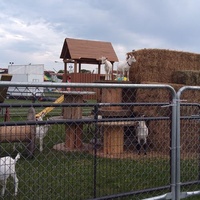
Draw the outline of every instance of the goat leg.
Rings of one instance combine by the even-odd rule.
[[[129,69],[127,72],[127,81],[129,81]]]
[[[7,179],[4,179],[2,182],[2,187],[1,196],[4,196],[6,188]]]
[[[144,151],[144,155],[147,155],[147,144],[145,142],[143,145]]]
[[[11,175],[14,180],[15,191],[14,192],[14,196],[16,196],[18,192],[18,185],[19,181],[17,177],[16,173],[15,173],[11,174]]]
[[[40,145],[40,147],[39,148],[41,153],[43,150],[43,138],[41,138],[39,139]]]
[[[15,191],[14,195],[16,196],[18,192],[18,184],[19,182],[17,177],[15,173]]]
[[[138,152],[138,155],[140,155],[141,148],[141,144],[139,142],[136,147]]]

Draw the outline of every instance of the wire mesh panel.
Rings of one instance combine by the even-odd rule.
[[[171,177],[172,111],[171,103],[172,93],[167,87],[152,88],[120,84],[116,86],[109,84],[95,84],[90,87],[86,85],[76,84],[61,84],[37,84],[30,86],[38,89],[36,94],[30,96],[29,84],[26,88],[27,95],[16,95],[16,92],[6,96],[2,96],[0,131],[1,149],[0,153],[1,157],[9,156],[15,159],[19,152],[20,157],[15,164],[17,169],[11,174],[16,174],[19,181],[17,199],[111,199],[115,198],[126,199],[141,199],[171,192]],[[8,178],[4,199],[10,199],[13,195],[15,187],[12,178]],[[16,90],[21,91],[19,84],[12,86]],[[30,108],[35,112],[30,120]],[[96,96],[97,91],[100,96]]]
[[[169,92],[164,90],[147,90],[145,91],[141,89],[137,90],[128,88],[123,89],[121,88],[102,88],[102,94],[103,96],[101,101],[103,105],[98,109],[103,121],[98,123],[100,129],[102,133],[103,137],[102,141],[103,145],[102,150],[97,151],[97,195],[99,197],[104,196],[104,199],[111,199],[118,196],[118,194],[122,200],[124,194],[124,199],[141,199],[149,196],[153,196],[168,192],[170,189],[170,169],[171,117],[171,108],[164,105],[168,105],[170,96]],[[167,100],[164,98],[155,98],[156,94],[162,96],[161,92],[168,97]],[[148,189],[161,187],[160,191],[148,190]],[[112,102],[111,104],[107,105],[108,102]],[[119,102],[124,102],[124,104],[120,104]]]
[[[187,88],[180,93],[180,98],[181,96],[180,103],[180,178],[181,184],[181,193],[183,197],[185,197],[200,194],[199,186],[200,180],[200,170],[199,172],[200,166],[200,136],[199,138],[200,130],[200,124],[199,122],[200,118],[199,113],[200,115],[200,107],[199,100],[200,88],[191,87],[190,89]],[[199,199],[199,196],[195,197],[192,199]]]

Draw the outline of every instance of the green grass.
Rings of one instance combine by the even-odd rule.
[[[18,199],[85,199],[93,198],[93,178],[94,170],[93,166],[94,162],[94,158],[90,154],[84,153],[64,153],[55,151],[46,147],[45,151],[42,153],[37,152],[35,158],[30,160],[25,158],[20,160],[17,164],[17,171],[20,182]],[[98,158],[97,161],[97,196],[103,196],[117,193],[133,191],[169,184],[169,171],[168,160],[164,159],[151,159],[139,160],[141,161],[126,159],[127,160]],[[11,182],[8,183],[9,192],[13,187]],[[140,199],[140,198],[136,196],[134,197],[128,197],[125,199]],[[5,199],[10,199],[10,195],[7,195]],[[189,199],[194,199],[198,197],[193,197]]]
[[[56,152],[45,155],[38,155],[32,160],[21,159],[17,165],[17,169],[18,177],[20,181],[18,198],[21,199],[38,199],[84,199],[92,198],[93,190],[93,158],[89,155],[83,155],[76,153],[72,154],[68,153],[64,154],[57,152]],[[102,196],[117,193],[130,191],[159,185],[163,183],[167,182],[167,178],[159,178],[161,182],[160,183],[155,179],[149,178],[143,182],[140,173],[145,170],[143,165],[147,165],[147,161],[138,165],[134,163],[130,164],[130,160],[124,162],[117,160],[98,159],[97,178],[97,195]],[[153,166],[154,172],[152,176],[156,177],[156,172],[160,166],[158,164],[157,167]],[[126,170],[127,166],[127,163],[132,170]],[[151,166],[149,166],[150,172],[149,170],[145,173],[151,172]],[[139,171],[136,167],[141,167]],[[9,194],[7,198],[11,198]],[[7,187],[12,188],[11,185]]]
[[[19,194],[16,199],[28,199],[32,200],[39,199],[71,199],[88,199],[93,197],[94,181],[94,156],[86,152],[62,152],[53,150],[52,148],[55,144],[63,142],[65,140],[64,125],[52,125],[49,133],[45,139],[44,146],[44,150],[41,154],[38,150],[38,143],[34,159],[28,159],[26,156],[24,147],[19,146],[17,147],[18,151],[23,153],[22,158],[18,161],[16,169],[19,180]],[[119,193],[133,191],[162,186],[170,184],[170,174],[169,159],[154,158],[141,156],[141,158],[136,160],[132,159],[110,159],[97,157],[97,163],[96,168],[97,172],[96,183],[96,191],[97,197]],[[193,178],[197,178],[198,174],[198,170],[191,170],[191,167],[197,169],[198,169],[198,162],[195,160],[182,160],[182,177],[184,181],[190,181],[189,170],[192,175],[193,173]],[[2,144],[2,148],[4,152],[11,153],[13,156],[17,153],[12,151],[12,144]],[[8,190],[4,199],[9,199],[13,196],[9,195],[9,191],[13,191],[13,183],[10,179],[8,185]],[[133,197],[127,197],[124,199],[139,199],[150,196],[146,194]],[[166,190],[162,193],[153,193],[153,196],[166,193],[168,192]],[[190,190],[195,190],[198,186],[194,186]],[[198,197],[193,197],[189,199],[194,199]],[[83,137],[87,137],[86,133]]]
[[[21,121],[26,120],[28,111],[29,108],[23,107],[13,107],[9,108],[10,117],[10,121]],[[10,99],[6,99],[4,102],[4,103],[12,105],[13,104],[25,105],[28,104],[28,105],[33,103],[34,104],[31,100],[20,100]],[[53,116],[57,116],[61,115],[62,111],[62,108],[60,107],[55,107],[55,108],[45,116],[48,118]],[[36,114],[43,110],[43,109],[47,107],[45,104],[52,103],[54,102],[50,102],[46,101],[42,102],[37,101],[34,103],[38,103],[44,105],[41,107],[35,107],[35,110]],[[93,109],[93,107],[87,106],[89,107],[84,107],[82,108],[82,112],[83,116],[87,116],[91,114],[91,112]],[[5,107],[2,112],[0,114],[1,118],[0,119],[2,121],[4,120],[3,115],[5,112]],[[88,100],[86,104],[93,103],[97,102],[94,100]]]

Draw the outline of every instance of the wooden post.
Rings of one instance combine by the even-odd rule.
[[[63,78],[62,82],[66,83],[67,81],[67,62],[64,62],[64,69]]]
[[[30,157],[32,158],[34,153],[35,147],[35,141],[36,127],[35,125],[31,125],[30,128],[31,128],[30,133],[30,140],[28,144],[27,148],[29,152],[28,152]],[[35,110],[32,106],[30,109],[29,107],[27,118],[28,121],[35,121],[36,119],[35,115],[36,116]]]
[[[82,145],[82,131],[83,125],[79,124],[73,124],[69,125],[66,125],[65,131],[66,131],[65,147],[71,150],[76,149],[80,149]],[[64,110],[63,115],[64,119],[81,119],[82,117],[82,108],[78,106],[79,107],[65,107]],[[70,94],[64,94],[64,102],[67,103],[82,103],[83,101],[83,96],[84,95],[68,93]]]
[[[81,63],[79,63],[79,73],[81,73]]]
[[[82,111],[81,107],[65,107],[64,110],[63,117],[66,119],[81,119],[82,117]],[[67,103],[83,103],[83,96],[78,94],[74,94],[69,92],[68,94],[64,94],[64,102]]]
[[[101,64],[99,62],[98,67],[98,73],[100,76],[101,73],[101,69],[100,71],[101,67]]]
[[[75,61],[74,64],[74,73],[77,73],[77,61]]]
[[[4,121],[7,122],[5,121],[10,121],[10,112],[9,108],[5,108],[6,112],[5,110]]]
[[[101,102],[106,103],[121,103],[122,101],[122,88],[102,88]],[[106,109],[111,110],[120,110],[122,109],[121,106],[109,106],[111,107],[106,107]]]

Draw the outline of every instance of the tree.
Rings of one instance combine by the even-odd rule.
[[[64,70],[59,70],[58,73],[64,73]]]
[[[91,73],[91,71],[90,70],[82,69],[81,69],[80,73]]]

